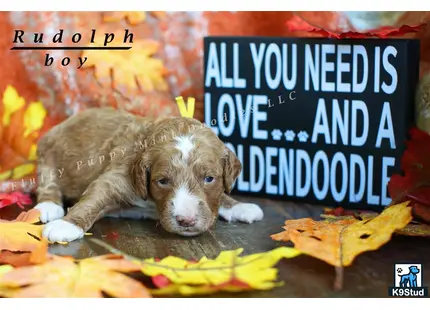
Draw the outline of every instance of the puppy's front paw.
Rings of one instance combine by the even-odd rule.
[[[63,207],[60,206],[53,202],[47,201],[37,204],[34,208],[40,211],[40,219],[42,223],[45,223],[53,221],[61,218],[64,217],[65,213]]]
[[[48,223],[45,226],[42,233],[42,236],[47,239],[51,242],[70,242],[79,239],[83,238],[84,234],[85,234],[83,230],[79,227],[74,224],[64,220],[60,219]]]
[[[264,215],[262,209],[258,205],[250,203],[239,203],[230,208],[225,208],[221,207],[219,211],[219,215],[224,219],[229,222],[238,222],[251,223],[262,220]]]

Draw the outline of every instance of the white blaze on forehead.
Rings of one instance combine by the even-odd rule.
[[[183,185],[177,189],[174,196],[172,200],[173,204],[173,216],[196,217],[197,217],[198,213],[199,205],[199,198],[189,192],[185,185]]]
[[[179,136],[181,137],[176,137],[175,140],[177,142],[176,147],[182,154],[183,159],[186,160],[188,159],[194,146],[192,139],[190,136]]]

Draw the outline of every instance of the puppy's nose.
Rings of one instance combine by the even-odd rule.
[[[195,225],[196,223],[196,219],[195,217],[187,216],[176,216],[176,220],[178,224],[179,225],[183,227],[191,227]]]

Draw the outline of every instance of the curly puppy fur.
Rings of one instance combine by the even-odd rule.
[[[258,205],[247,203],[241,203],[228,196],[242,168],[241,163],[232,151],[216,136],[212,130],[197,120],[183,117],[173,117],[154,119],[136,116],[126,112],[109,108],[97,108],[84,111],[75,115],[53,128],[38,143],[38,170],[37,207],[41,213],[41,220],[46,223],[43,235],[51,241],[72,241],[83,237],[96,221],[104,216],[157,219],[166,231],[185,236],[194,236],[205,232],[212,227],[218,216],[228,221],[254,222],[263,219],[263,213]],[[66,200],[74,202],[66,214],[62,203]]]

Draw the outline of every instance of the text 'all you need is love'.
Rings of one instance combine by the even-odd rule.
[[[404,140],[403,128],[396,128],[395,124],[403,124],[398,119],[405,116],[397,102],[404,94],[401,83],[402,48],[393,44],[372,44],[362,41],[332,43],[328,40],[293,40],[289,43],[284,39],[250,38],[208,38],[205,43],[205,120],[238,156],[244,164],[244,170],[237,183],[238,192],[257,193],[264,191],[267,195],[297,197],[310,197],[315,201],[349,202],[354,203],[365,201],[368,205],[387,205],[390,201],[387,191],[387,182],[401,152],[398,142]],[[290,95],[294,90],[296,100],[291,100]]]

